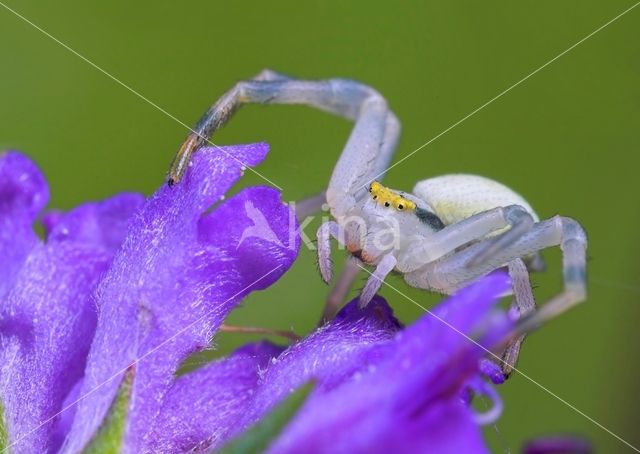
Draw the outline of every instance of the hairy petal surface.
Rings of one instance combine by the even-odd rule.
[[[7,182],[14,187],[1,189],[3,208],[16,207],[9,217],[3,210],[1,223],[16,234],[12,244],[2,244],[3,250],[26,252],[20,265],[13,271],[12,288],[2,298],[0,309],[0,348],[2,363],[0,396],[4,410],[13,452],[45,452],[55,450],[61,440],[55,433],[64,399],[82,375],[96,320],[96,309],[91,295],[99,279],[108,266],[125,229],[111,231],[111,241],[105,243],[104,238],[88,238],[81,240],[73,235],[64,235],[62,230],[53,227],[52,236],[44,244],[34,235],[31,224],[46,200],[46,188],[41,174],[32,172],[35,167],[24,156],[14,153],[10,157],[18,167],[9,172],[16,180],[0,178],[0,185]],[[58,218],[65,232],[83,231],[88,226],[111,228],[114,220],[124,222],[142,202],[141,196],[128,196],[126,201],[118,197],[105,201],[81,206],[68,213],[59,213]],[[6,161],[0,167],[7,171]],[[109,210],[109,221],[103,214]]]
[[[38,240],[32,226],[40,212],[48,202],[49,196],[49,191],[43,174],[31,160],[20,153],[13,151],[0,152],[0,251],[2,251],[2,260],[0,260],[0,298],[4,298],[14,282],[18,272],[31,249],[36,246]]]
[[[47,233],[47,242],[60,242],[67,241],[88,245],[105,250],[108,254],[113,254],[120,247],[127,232],[131,217],[141,208],[145,197],[136,193],[122,193],[104,201],[97,203],[89,203],[82,205],[67,213],[56,211],[45,214],[43,218],[43,224]]]
[[[0,272],[0,398],[14,452],[80,452],[98,432],[112,404],[125,370],[136,363],[122,452],[180,452],[218,448],[263,417],[294,390],[312,379],[317,385],[303,407],[269,448],[270,452],[486,452],[479,425],[495,421],[502,409],[498,395],[484,377],[498,383],[503,379],[499,367],[484,358],[485,348],[504,336],[513,324],[504,312],[493,310],[497,299],[508,287],[508,276],[498,272],[459,292],[404,330],[385,301],[377,296],[364,310],[353,300],[335,319],[286,349],[266,342],[248,345],[229,356],[180,377],[174,375],[180,364],[193,353],[207,347],[224,318],[250,292],[268,287],[286,271],[298,254],[299,238],[295,217],[276,190],[262,186],[247,189],[222,202],[224,194],[242,174],[245,165],[256,165],[267,155],[266,143],[198,151],[183,182],[175,187],[161,187],[149,200],[135,194],[122,194],[106,201],[83,205],[67,213],[55,212],[43,216],[48,241],[41,242],[31,227],[49,197],[44,177],[31,161],[16,152],[0,154],[0,245],[3,255]],[[475,414],[468,404],[471,392],[485,394],[496,404],[484,414]]]
[[[354,300],[339,312],[335,319],[312,333],[302,341],[291,346],[276,359],[270,363],[259,384],[253,401],[235,431],[254,423],[293,390],[313,379],[317,381],[317,387],[324,390],[330,390],[375,365],[384,350],[385,345],[401,327],[385,300],[377,296],[363,309],[358,308],[358,302]]]
[[[474,330],[489,331],[504,330],[508,321],[505,315],[487,325],[486,317],[499,296],[507,287],[509,278],[502,274],[496,274],[462,291],[439,306],[434,313],[443,320],[436,319],[432,314],[426,314],[413,325],[400,332],[392,339],[371,347],[367,368],[349,376],[340,384],[327,388],[320,386],[281,436],[271,447],[271,452],[468,452],[486,452],[485,445],[471,409],[463,402],[461,395],[466,385],[479,374],[479,361],[486,351],[465,337],[475,335]],[[269,379],[277,374],[271,368],[278,367],[276,362],[265,375],[260,392],[277,398],[283,394],[287,381]],[[254,418],[268,406],[256,399],[257,412],[249,410]],[[315,359],[322,362],[323,358],[320,353]]]
[[[284,348],[264,341],[247,345],[237,350],[228,357],[206,365],[177,379],[168,392],[162,409],[150,434],[148,449],[153,452],[185,452],[210,445],[225,437],[238,423],[252,399],[260,375],[272,359],[278,356]]]
[[[99,315],[96,333],[89,357],[75,419],[64,449],[68,452],[77,452],[84,447],[103,419],[115,395],[124,370],[133,362],[137,362],[125,447],[130,452],[142,450],[149,430],[163,405],[165,396],[175,380],[174,373],[181,362],[190,354],[205,347],[229,311],[251,291],[267,287],[281,276],[296,257],[299,244],[298,235],[289,235],[292,211],[281,202],[277,190],[259,187],[246,190],[203,217],[203,213],[221,198],[242,173],[245,165],[255,165],[265,157],[268,149],[266,143],[217,149],[205,148],[195,154],[191,168],[182,182],[172,188],[162,186],[132,219],[127,237],[96,292]],[[243,235],[243,226],[255,226],[248,234]],[[247,204],[253,204],[254,211],[247,209]]]

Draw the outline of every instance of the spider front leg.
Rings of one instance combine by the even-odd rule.
[[[202,116],[195,127],[181,146],[175,156],[168,174],[168,184],[171,186],[177,183],[182,179],[190,161],[192,155],[197,149],[206,144],[214,131],[227,122],[230,117],[236,110],[238,90],[238,83],[234,88],[229,91]],[[278,81],[284,81],[289,80],[289,77],[266,68],[251,80],[255,82]]]
[[[360,270],[360,265],[355,258],[349,257],[346,262],[344,268],[337,281],[330,291],[326,300],[320,324],[323,324],[333,318],[345,300]],[[340,245],[346,245],[346,231],[339,224],[334,221],[329,221],[322,224],[319,228],[317,232],[318,264],[321,276],[325,283],[330,283],[333,276],[333,272],[331,258],[331,240],[332,236]]]
[[[326,283],[330,282],[333,276],[332,264],[330,256],[331,252],[331,237],[344,246],[349,243],[348,233],[341,225],[334,221],[328,221],[321,225],[317,232],[318,264],[322,278]],[[338,282],[332,289],[326,303],[323,316],[324,321],[331,319],[344,301],[360,269],[357,259],[351,257],[347,261]],[[359,298],[359,306],[364,308],[376,294],[385,278],[395,267],[397,260],[392,254],[387,254],[382,257],[375,270],[370,276]],[[351,238],[352,242],[357,239]]]
[[[364,84],[346,79],[333,79],[316,81],[298,80],[266,70],[254,79],[238,83],[218,100],[202,117],[180,148],[169,171],[168,185],[178,184],[188,167],[191,155],[208,141],[212,134],[227,122],[238,108],[248,103],[273,104],[305,104],[355,121],[355,125],[333,171],[325,195],[332,214],[340,221],[346,216],[362,195],[366,194],[368,184],[386,170],[395,149],[400,131],[400,125],[395,115],[390,111],[384,98],[375,90]],[[318,210],[323,200],[322,195],[299,207],[298,212],[303,216]],[[347,266],[345,275],[339,280],[345,296],[356,276],[353,266]],[[324,280],[332,277],[327,253],[319,259]],[[331,312],[333,303],[328,302],[327,311]],[[333,292],[334,299],[340,294]]]
[[[335,221],[329,221],[322,224],[318,229],[316,234],[317,238],[318,258],[318,264],[321,276],[325,283],[330,283],[333,276],[333,266],[331,260],[331,236],[342,245],[346,245],[346,234],[344,229]]]
[[[397,260],[395,256],[389,253],[383,256],[377,266],[373,273],[371,273],[359,298],[359,307],[364,308],[373,298],[381,286],[386,277],[395,267],[397,263]]]
[[[377,170],[383,169],[389,161],[397,139],[398,120],[388,109],[384,98],[373,89],[363,84],[345,79],[334,79],[318,81],[298,80],[267,70],[252,80],[239,82],[219,99],[201,118],[178,151],[169,172],[168,183],[171,185],[179,182],[187,169],[191,156],[197,149],[206,144],[213,133],[225,124],[242,105],[254,103],[263,104],[305,104],[356,121],[356,125],[337,165],[334,173],[336,189],[345,189],[343,183],[347,183],[346,193],[357,185],[364,185],[366,178],[372,178]],[[341,164],[347,166],[350,174],[341,170]],[[384,147],[384,143],[393,143],[392,147]]]
[[[349,257],[346,261],[344,267],[337,280],[330,290],[326,300],[325,305],[320,323],[322,325],[333,319],[346,300],[348,294],[361,270],[361,266],[358,260],[353,257]]]

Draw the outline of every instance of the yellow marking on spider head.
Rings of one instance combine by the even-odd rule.
[[[405,198],[388,188],[375,181],[370,185],[369,191],[374,201],[380,205],[388,207],[393,207],[399,211],[415,211],[417,207],[415,203]]]

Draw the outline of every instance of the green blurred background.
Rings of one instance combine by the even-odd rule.
[[[630,0],[589,1],[399,2],[227,2],[201,1],[107,2],[6,0],[11,7],[187,124],[193,124],[210,103],[236,82],[267,67],[305,78],[349,77],[366,82],[384,94],[403,123],[404,132],[396,157],[405,156],[632,5]],[[527,341],[519,367],[532,378],[635,446],[639,446],[638,333],[640,282],[638,275],[638,151],[640,147],[640,7],[633,10],[393,169],[385,180],[391,186],[408,190],[420,179],[448,172],[478,173],[501,181],[522,193],[544,218],[561,212],[581,221],[590,235],[589,301],[540,330]],[[162,183],[168,164],[187,132],[185,128],[9,12],[0,7],[0,148],[16,148],[33,155],[48,176],[52,191],[51,207],[67,208],[129,189],[149,194]],[[315,193],[327,183],[332,167],[351,127],[346,121],[303,107],[245,107],[214,140],[217,145],[267,140],[273,148],[269,158],[257,170],[284,188],[284,198],[291,201]],[[505,413],[495,426],[486,429],[487,438],[497,452],[516,452],[529,437],[558,433],[581,433],[593,440],[601,452],[627,452],[630,448],[517,373],[500,391],[505,401]],[[296,264],[275,286],[251,298],[230,317],[232,323],[309,331],[317,322],[327,288],[318,278],[313,253],[305,250]],[[560,289],[559,252],[547,251],[548,273],[534,276],[539,303]],[[382,293],[407,323],[423,313],[412,303],[384,287]],[[421,304],[435,304],[439,297],[408,289],[398,278],[391,281]],[[228,333],[216,339],[222,355],[248,338]],[[241,186],[264,183],[248,173]]]

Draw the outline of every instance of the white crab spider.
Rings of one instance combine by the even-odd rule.
[[[504,185],[483,177],[471,175],[450,175],[427,179],[416,184],[411,194],[386,188],[376,181],[385,172],[392,157],[400,131],[399,122],[381,95],[373,89],[356,81],[341,79],[318,81],[296,80],[266,69],[252,80],[239,82],[208,110],[180,148],[169,174],[169,185],[177,183],[186,170],[191,154],[228,120],[238,107],[246,103],[305,104],[354,120],[355,126],[334,169],[326,192],[326,201],[335,220],[324,223],[317,232],[319,265],[324,281],[331,281],[330,237],[337,239],[360,261],[374,268],[359,299],[362,305],[367,304],[378,290],[385,277],[392,271],[401,272],[409,285],[426,290],[449,294],[473,280],[498,268],[506,267],[511,277],[514,297],[514,308],[521,318],[520,332],[527,332],[585,299],[586,233],[575,220],[561,216],[541,221],[523,198]],[[528,273],[542,269],[539,250],[559,245],[563,251],[564,291],[536,310]],[[351,260],[329,298],[326,314],[332,314],[342,302],[350,288],[358,269]],[[516,361],[524,335],[508,345],[503,358],[503,371],[508,375]],[[316,197],[298,204],[304,212],[318,212],[325,197]],[[392,241],[374,241],[389,234]]]

